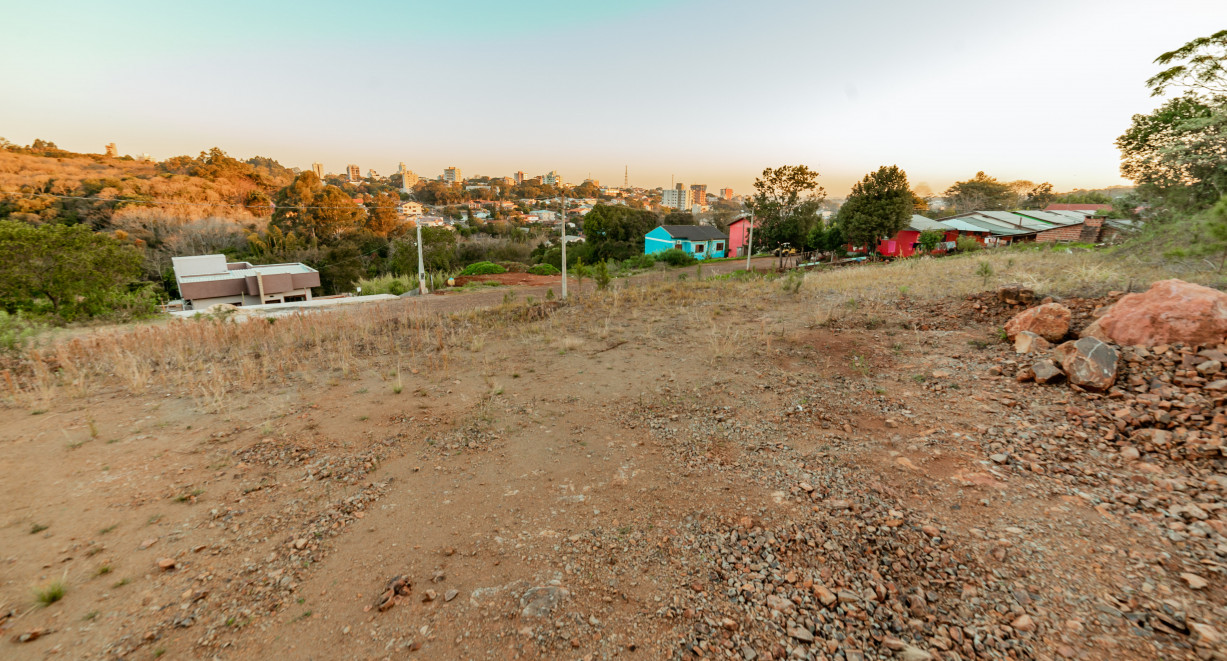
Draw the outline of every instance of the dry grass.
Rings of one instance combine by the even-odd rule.
[[[1,366],[0,402],[43,410],[58,397],[76,398],[107,392],[148,393],[189,398],[210,412],[226,411],[236,395],[299,381],[354,379],[373,366],[395,378],[400,369],[416,369],[445,379],[456,360],[491,360],[484,351],[488,338],[515,336],[526,345],[546,341],[561,353],[601,345],[632,330],[649,338],[666,337],[675,327],[690,326],[707,332],[712,355],[726,355],[746,340],[764,344],[785,330],[776,313],[783,309],[800,311],[801,326],[818,327],[833,324],[849,314],[876,319],[898,308],[901,297],[923,301],[970,294],[987,288],[977,271],[987,261],[993,272],[988,288],[1010,281],[1025,284],[1044,294],[1099,294],[1111,289],[1140,289],[1157,279],[1176,277],[1216,285],[1220,276],[1210,270],[1173,273],[1169,267],[1092,252],[1010,250],[938,259],[911,259],[888,264],[841,268],[807,274],[799,293],[785,293],[777,280],[762,278],[669,281],[574,295],[568,302],[520,303],[446,316],[420,312],[406,303],[371,304],[359,309],[295,315],[269,320],[190,319],[154,326],[132,326],[90,336],[50,340]],[[753,338],[736,329],[728,315],[745,314],[762,322]]]
[[[1032,250],[985,251],[953,257],[906,259],[885,264],[839,268],[807,274],[801,296],[821,303],[817,307],[827,309],[831,306],[851,299],[862,303],[887,304],[906,296],[923,300],[934,300],[950,296],[963,296],[1007,283],[1021,283],[1043,294],[1068,295],[1100,295],[1110,290],[1138,290],[1157,280],[1174,277],[1209,285],[1222,284],[1222,276],[1208,269],[1178,271],[1169,264],[1092,251]],[[987,283],[977,272],[982,263],[989,263],[993,274]]]

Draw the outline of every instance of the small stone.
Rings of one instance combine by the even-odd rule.
[[[788,627],[788,635],[793,638],[805,643],[811,643],[815,640],[813,634],[807,629],[803,627]]]
[[[809,493],[814,491],[814,487],[807,482],[802,482],[797,486],[803,491]]]
[[[1006,464],[1009,460],[1009,455],[1002,453],[990,454],[990,458],[994,463],[999,464]]]
[[[726,617],[721,619],[721,626],[725,629],[729,631],[735,631],[739,628],[739,624],[734,620]]]
[[[156,538],[150,538],[142,541],[139,548],[142,550],[144,550],[150,547],[155,544],[156,544],[157,540]]]
[[[1048,351],[1052,345],[1045,339],[1039,335],[1031,331],[1023,330],[1016,335],[1014,340],[1015,352],[1022,355],[1031,354],[1039,354]]]
[[[1204,589],[1209,583],[1203,578],[1197,575],[1190,573],[1181,573],[1180,576],[1191,589],[1198,590]]]
[[[1130,446],[1124,446],[1119,453],[1121,458],[1126,461],[1133,461],[1140,458],[1140,453],[1137,448]]]
[[[1032,618],[1028,614],[1023,614],[1014,620],[1010,625],[1016,630],[1024,632],[1031,632],[1035,630],[1036,626]]]
[[[304,538],[300,538],[295,540],[293,544],[294,548],[298,550],[301,550],[305,548],[308,542],[308,540]]]
[[[176,561],[171,558],[162,558],[157,561],[157,566],[163,570],[170,570],[176,568]]]
[[[930,537],[936,537],[940,535],[940,531],[937,527],[930,525],[922,526],[921,531],[926,535]]]
[[[1211,626],[1206,624],[1193,622],[1189,622],[1188,627],[1197,635],[1200,642],[1212,645],[1218,644],[1222,636]]]
[[[907,645],[898,653],[898,657],[903,661],[931,661],[933,657],[931,653],[911,645]]]
[[[825,606],[829,606],[833,604],[837,601],[837,596],[831,591],[825,587],[820,585],[815,585],[812,589],[814,596]]]
[[[1044,384],[1053,383],[1064,378],[1065,374],[1061,370],[1051,359],[1043,359],[1033,363],[1030,369],[1034,375],[1034,380],[1038,383]]]
[[[1222,370],[1222,363],[1217,360],[1210,360],[1199,364],[1196,367],[1197,372],[1203,375],[1203,376],[1217,373]]]
[[[429,589],[424,591],[422,598],[422,602],[431,602],[435,600],[438,594],[433,590]]]
[[[445,602],[449,602],[453,600],[459,593],[459,591],[455,589],[451,589],[445,592],[444,598]]]

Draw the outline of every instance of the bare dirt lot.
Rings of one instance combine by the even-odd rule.
[[[444,317],[412,301],[272,322],[187,321],[43,348],[35,361],[12,366],[10,396],[0,414],[0,657],[12,658],[384,659],[626,658],[1017,659],[1222,658],[1219,635],[1227,635],[1222,573],[1227,567],[1221,458],[1142,445],[1133,458],[1111,412],[1142,395],[1103,396],[1015,381],[1012,351],[997,338],[1002,312],[958,295],[922,300],[902,291],[875,305],[812,275],[798,293],[785,293],[777,280],[663,281],[579,296],[566,304],[518,302]],[[1189,390],[1183,426],[1210,429],[1223,407]],[[1122,380],[1168,368],[1161,355],[1130,363]]]

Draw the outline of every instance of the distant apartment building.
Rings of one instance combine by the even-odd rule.
[[[313,162],[312,165],[312,170],[317,177],[322,180],[324,175],[323,165],[319,162]]]
[[[371,179],[373,180],[378,178],[378,173],[372,169],[368,169],[367,178]]]
[[[723,188],[719,190],[719,198],[726,200],[732,200],[734,195],[733,189],[729,188]]]
[[[425,212],[425,207],[420,203],[411,201],[400,204],[400,213],[407,218],[415,218],[422,217]]]
[[[223,303],[239,306],[278,304],[312,300],[311,288],[321,286],[318,271],[300,263],[275,264],[255,266],[246,262],[227,263],[225,254],[172,257],[172,264],[177,284],[186,309],[203,310],[214,304]]]
[[[539,185],[544,184],[544,177],[540,175],[527,179],[527,183],[533,183]]]
[[[443,181],[449,184],[458,183],[463,181],[461,169],[456,167],[448,167],[443,172]]]
[[[118,156],[116,143],[112,142],[113,143],[108,143],[105,147],[105,156],[113,158]]]
[[[516,171],[513,176],[514,183],[517,185],[521,185],[525,182],[526,176],[523,171]]]
[[[348,180],[352,182],[358,182],[361,178],[361,174],[359,166],[355,164],[348,164],[347,167],[347,172]]]
[[[661,207],[685,210],[690,210],[693,205],[693,191],[684,185],[678,182],[673,189],[664,189],[662,192]]]
[[[562,185],[562,179],[560,174],[556,170],[552,170],[544,176],[544,184],[552,186],[558,186]]]
[[[706,204],[707,184],[694,184],[690,186],[692,193],[692,199],[694,204]]]
[[[405,192],[413,192],[413,188],[420,182],[420,177],[410,170],[401,171],[402,181],[402,190]]]

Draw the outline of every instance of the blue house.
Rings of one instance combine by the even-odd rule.
[[[675,248],[683,250],[698,259],[717,258],[725,257],[728,244],[728,235],[711,226],[687,225],[662,225],[645,234],[645,254],[652,254]]]

